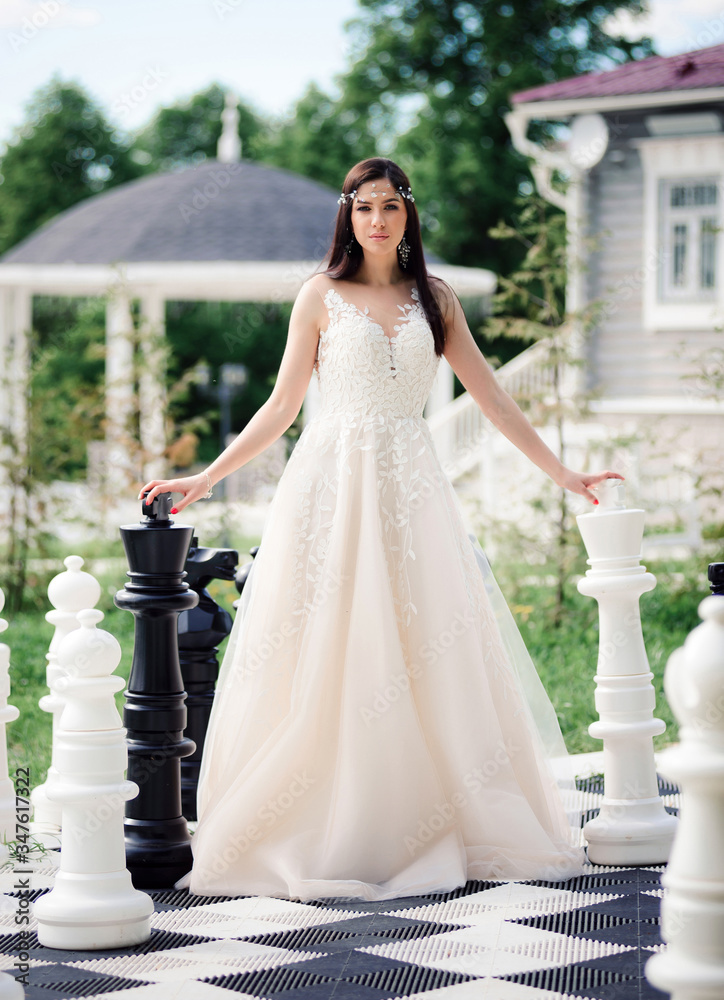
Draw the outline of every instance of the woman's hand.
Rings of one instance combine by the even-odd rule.
[[[146,505],[150,505],[157,495],[161,493],[179,493],[183,495],[183,500],[178,502],[170,513],[177,513],[185,507],[206,495],[208,491],[207,475],[203,472],[193,476],[168,480],[153,480],[147,483],[142,487],[138,498],[142,500],[144,491],[149,493],[146,499]]]
[[[594,504],[599,504],[598,500],[588,488],[606,479],[624,479],[624,475],[607,470],[598,474],[587,474],[577,473],[565,468],[563,475],[557,480],[557,484],[570,491],[583,496]]]

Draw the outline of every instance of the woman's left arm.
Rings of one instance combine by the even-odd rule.
[[[594,504],[599,502],[589,488],[607,478],[624,479],[621,474],[608,470],[594,474],[577,473],[565,467],[537,433],[513,399],[498,383],[490,366],[475,342],[457,296],[446,286],[438,294],[446,324],[446,341],[444,356],[465,388],[474,399],[483,413],[511,442],[560,486],[585,497]]]

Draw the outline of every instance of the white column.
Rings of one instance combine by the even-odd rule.
[[[165,297],[155,289],[141,297],[140,343],[141,347],[139,382],[140,439],[143,451],[143,479],[163,478],[166,474],[166,461],[164,454],[166,447],[166,408],[167,404],[165,388],[166,354],[165,327]]]
[[[29,290],[18,286],[3,288],[0,303],[0,430],[5,429],[12,435],[15,447],[3,447],[0,443],[0,487],[5,491],[11,489],[14,476],[9,466],[14,466],[16,478],[22,474],[27,443],[27,389],[30,372],[29,339],[28,335],[32,322],[32,297]],[[25,513],[24,507],[25,497],[22,490],[16,489],[14,507],[8,502],[9,494],[4,492],[5,502],[0,505],[4,517],[0,517],[0,533],[19,531],[19,526]],[[6,514],[14,509],[16,524],[10,524]]]
[[[116,286],[109,290],[106,311],[106,405],[107,428],[106,439],[107,448],[106,475],[109,492],[127,493],[140,471],[134,468],[134,440],[131,429],[131,422],[134,411],[134,342],[135,338],[129,293],[124,286]]]
[[[11,395],[13,391],[12,381],[11,344],[11,312],[14,289],[4,285],[0,290],[0,488],[5,492],[10,478],[5,464],[9,461],[10,449],[3,443],[2,432],[10,428],[12,408],[12,402]],[[0,520],[0,526],[6,531],[9,527]]]
[[[724,995],[724,779],[724,596],[710,596],[700,603],[699,614],[705,620],[689,634],[683,647],[674,651],[668,660],[665,676],[665,693],[680,724],[680,743],[660,753],[660,770],[681,787],[680,820],[667,870],[661,878],[667,892],[661,902],[662,934],[668,949],[650,958],[645,969],[647,978],[657,988],[671,993],[671,1000],[720,1000]]]
[[[639,607],[640,595],[655,588],[656,580],[640,563],[645,511],[625,508],[622,497],[623,487],[618,480],[607,480],[596,488],[600,504],[595,511],[576,517],[589,557],[590,569],[577,585],[580,592],[599,601],[599,647],[595,699],[599,720],[589,727],[590,736],[603,740],[604,770],[604,795],[599,815],[584,826],[589,859],[593,864],[616,865],[661,864],[668,859],[677,819],[666,812],[659,794],[652,737],[665,731],[665,724],[653,716],[655,693],[643,638]]]

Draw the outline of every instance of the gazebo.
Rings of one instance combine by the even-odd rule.
[[[57,216],[0,258],[0,350],[9,387],[0,406],[0,424],[22,432],[26,423],[20,386],[29,361],[27,333],[32,324],[33,295],[106,296],[106,391],[107,435],[105,453],[109,471],[130,468],[124,431],[134,410],[134,390],[137,386],[142,451],[147,457],[144,476],[164,475],[164,371],[157,339],[164,336],[166,300],[203,300],[248,302],[293,301],[303,281],[317,269],[328,248],[339,195],[317,182],[284,170],[240,159],[236,98],[228,94],[216,159],[186,169],[143,177],[91,197]],[[434,270],[462,296],[487,297],[496,285],[491,271],[435,263]],[[453,372],[443,358],[427,411],[431,413],[453,399]],[[134,365],[132,304],[139,302],[140,361]],[[307,419],[317,404],[313,379],[303,408]]]

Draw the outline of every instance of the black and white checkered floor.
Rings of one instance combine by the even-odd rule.
[[[592,866],[586,875],[564,882],[471,882],[454,892],[372,903],[329,899],[306,904],[261,897],[226,898],[190,896],[187,890],[151,891],[155,906],[151,938],[141,946],[109,951],[68,952],[43,948],[31,934],[27,997],[47,1000],[112,996],[120,1000],[219,1000],[223,997],[272,998],[283,1000],[424,1000],[557,1000],[564,997],[594,1000],[650,1000],[667,997],[649,985],[642,970],[650,954],[663,948],[659,932],[660,876],[664,866],[622,869]],[[14,918],[18,908],[11,890],[14,876],[10,870],[1,874],[0,969],[12,971],[20,942]],[[34,899],[51,889],[59,857],[53,852],[30,879]],[[595,813],[603,789],[596,778],[579,782],[588,816]],[[677,790],[662,785],[666,808],[678,810]]]

